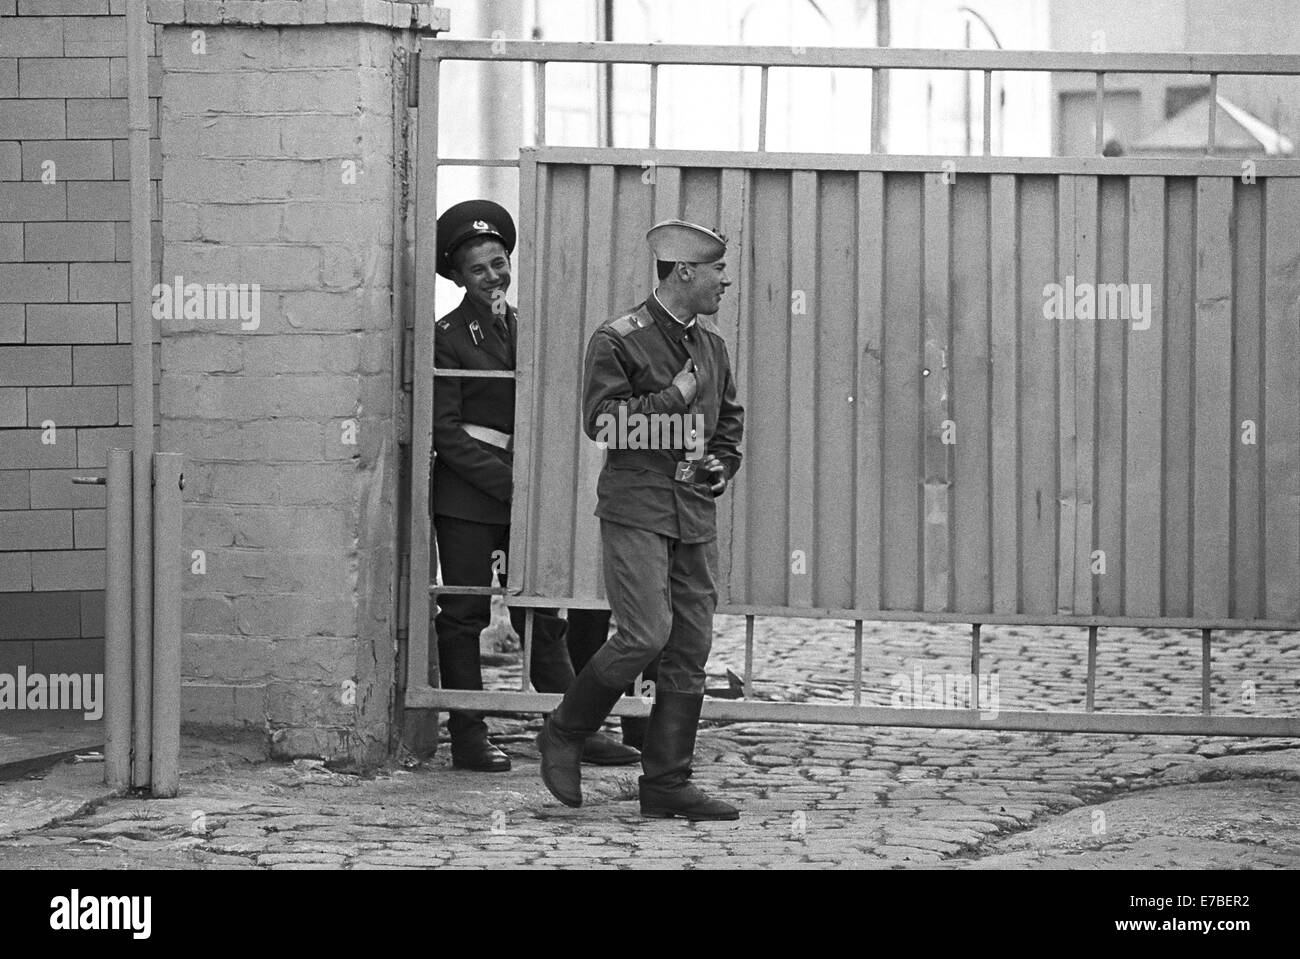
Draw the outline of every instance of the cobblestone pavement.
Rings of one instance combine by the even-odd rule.
[[[1300,868],[1300,752],[1291,741],[1117,735],[1017,733],[743,723],[706,725],[697,745],[697,780],[742,807],[739,823],[643,821],[637,811],[634,770],[587,770],[585,806],[573,811],[554,802],[538,781],[532,718],[491,720],[516,767],[505,775],[451,771],[444,754],[412,769],[396,764],[368,778],[331,771],[318,762],[264,763],[255,750],[191,740],[185,752],[181,797],[171,801],[116,797],[68,820],[0,840],[0,864],[7,867],[402,868],[430,867],[631,868],[877,867],[1022,868],[1031,866],[1235,868]],[[1198,711],[1199,633],[1118,630],[1102,634],[1098,709]],[[756,629],[755,695],[779,700],[850,701],[853,633],[849,624],[766,620]],[[997,678],[1001,709],[1060,708],[1082,704],[1087,633],[1025,629],[985,629],[984,668]],[[1300,637],[1295,634],[1217,634],[1215,711],[1294,714],[1300,697]],[[965,670],[967,635],[961,627],[895,626],[866,628],[864,703],[886,704],[919,663],[926,676]],[[743,620],[720,618],[709,685],[724,685],[722,670],[743,665]],[[508,685],[516,669],[492,669],[494,683]]]

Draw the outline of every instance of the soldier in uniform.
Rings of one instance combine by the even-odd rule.
[[[605,439],[608,450],[597,488],[605,588],[619,629],[595,652],[538,736],[543,782],[567,806],[581,805],[580,759],[585,738],[600,725],[628,684],[658,656],[658,674],[641,756],[640,808],[648,818],[738,819],[737,808],[708,796],[690,781],[717,595],[714,579],[717,567],[715,498],[723,493],[740,467],[743,418],[724,340],[698,318],[715,314],[728,285],[724,236],[697,225],[674,219],[657,225],[646,236],[657,262],[660,285],[634,313],[606,322],[592,335],[586,355],[583,400],[584,430],[591,439]],[[681,418],[683,437],[690,436],[697,458],[684,457],[682,449],[640,448],[645,444],[610,442],[609,422],[664,416]]]
[[[434,462],[431,507],[444,585],[490,586],[509,545],[515,383],[513,379],[437,377],[434,386]],[[435,364],[438,368],[507,371],[515,369],[518,314],[504,299],[511,281],[510,258],[516,239],[515,225],[506,210],[488,200],[460,202],[438,218],[437,271],[466,290],[461,304],[436,323]],[[435,621],[442,687],[452,689],[482,690],[479,636],[490,620],[489,597],[443,594]],[[566,643],[566,624],[552,608],[535,611],[531,674],[533,685],[540,692],[566,692],[575,677]],[[510,758],[490,742],[481,714],[452,710],[448,722],[454,767],[484,771],[509,770]],[[640,753],[594,731],[583,747],[583,761],[609,765],[635,763]],[[524,610],[512,607],[510,614],[516,632],[524,634]]]

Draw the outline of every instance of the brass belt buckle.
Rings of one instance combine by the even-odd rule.
[[[695,481],[696,467],[696,462],[683,460],[677,463],[674,479],[678,482],[691,483]]]

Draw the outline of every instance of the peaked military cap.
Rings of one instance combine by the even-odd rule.
[[[516,230],[514,222],[509,213],[497,203],[487,200],[471,200],[456,204],[443,213],[437,222],[437,273],[450,279],[454,253],[468,241],[481,237],[492,237],[501,241],[508,255],[513,252],[516,242]]]
[[[676,219],[669,219],[656,224],[647,234],[647,241],[656,259],[667,262],[710,263],[717,261],[725,255],[727,240],[723,235],[699,225]]]

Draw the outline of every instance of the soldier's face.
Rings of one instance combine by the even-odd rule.
[[[694,313],[712,315],[718,313],[723,295],[732,282],[727,273],[725,260],[719,260],[712,263],[695,264],[689,286]]]
[[[491,240],[470,245],[457,251],[455,255],[458,268],[452,272],[454,281],[464,288],[471,299],[484,309],[504,315],[506,310],[506,294],[511,284],[511,267],[509,258],[504,247],[499,241]]]

